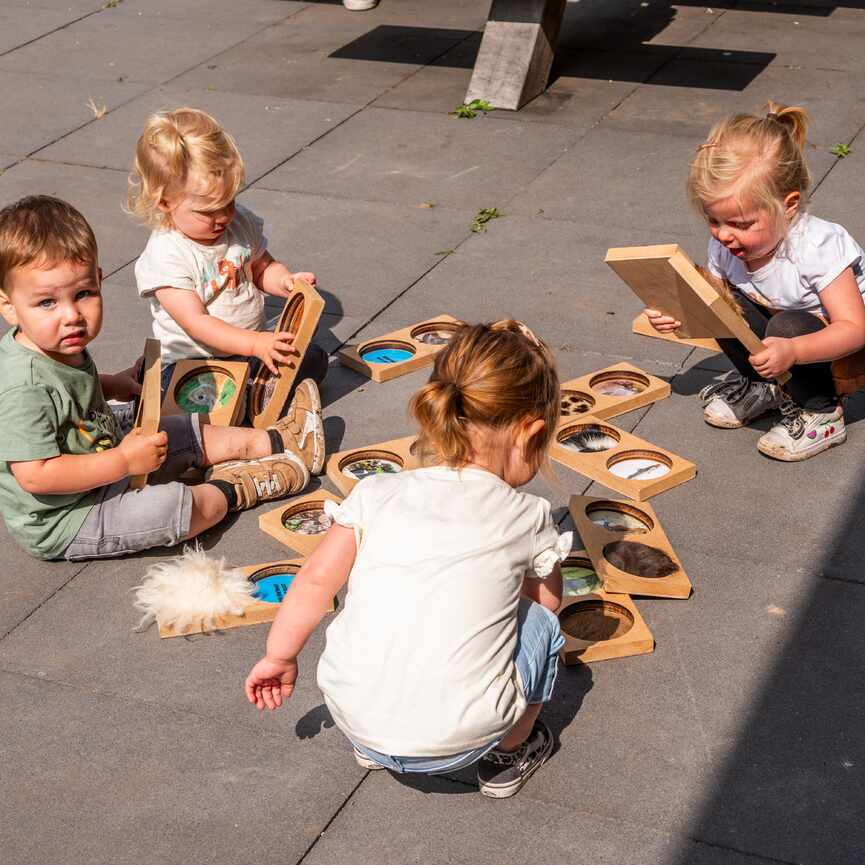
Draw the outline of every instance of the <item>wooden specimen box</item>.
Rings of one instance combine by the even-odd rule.
[[[607,368],[561,383],[561,416],[565,417],[587,413],[602,419],[611,418],[668,397],[671,391],[670,384],[624,361]]]
[[[288,547],[308,557],[322,540],[332,520],[324,514],[324,503],[329,500],[339,504],[343,499],[323,489],[319,489],[315,492],[294,498],[289,501],[281,503],[279,507],[261,515],[259,519],[260,529]]]
[[[273,425],[281,416],[300,366],[315,333],[325,304],[324,300],[316,290],[303,280],[295,280],[293,289],[285,303],[284,309],[274,331],[284,331],[294,334],[293,344],[299,353],[289,364],[278,364],[279,374],[275,375],[262,363],[251,384],[247,412],[248,419],[255,428],[266,428]]]
[[[585,663],[650,653],[654,650],[654,639],[632,599],[624,594],[609,594],[597,585],[580,578],[580,582],[584,584],[577,595],[567,593],[567,570],[591,571],[592,565],[584,551],[575,551],[561,565],[566,588],[557,614],[565,643],[560,652],[560,658],[565,665]]]
[[[251,582],[258,584],[257,590],[258,598],[254,599],[241,615],[228,614],[217,618],[212,630],[217,631],[274,621],[281,602],[291,582],[304,563],[304,558],[292,558],[244,567],[240,569]],[[179,631],[165,627],[159,624],[159,637],[166,638],[201,633],[205,630],[199,625],[192,625]],[[327,611],[333,611],[336,605],[332,602]]]
[[[744,319],[701,273],[683,250],[675,244],[608,249],[605,261],[644,303],[647,308],[655,309],[673,317],[682,323],[675,335],[687,338],[736,338],[754,355],[766,348]],[[786,373],[777,380],[782,384],[790,377]]]
[[[328,458],[326,468],[327,477],[346,497],[360,480],[372,474],[396,473],[404,469],[414,469],[420,466],[419,458],[411,451],[417,438],[411,436],[335,453]]]
[[[178,361],[162,405],[162,415],[177,415],[187,413],[198,413],[202,422],[214,425],[228,426],[237,425],[241,419],[249,370],[249,363],[217,359],[190,359]]]
[[[154,435],[159,431],[161,400],[161,344],[159,340],[148,338],[145,343],[142,366],[139,379],[142,387],[140,396],[138,397],[134,427],[141,429],[144,435]],[[141,489],[146,485],[147,475],[130,476],[129,488],[135,490]]]
[[[570,498],[569,509],[576,528],[606,592],[669,598],[689,598],[693,586],[673,550],[653,508],[646,503],[611,500],[606,498],[575,495]],[[618,542],[624,542],[632,547],[628,552],[636,554],[643,576],[618,568],[606,556],[609,545]],[[664,555],[645,559],[639,558],[642,551],[632,546],[637,544],[652,548]]]
[[[696,475],[696,466],[691,462],[591,415],[561,418],[550,448],[550,455],[554,460],[603,485],[627,496],[641,501],[689,480]]]
[[[639,335],[662,340],[683,345],[696,347],[717,353],[721,352],[720,346],[714,338],[689,338],[677,336],[673,333],[660,333],[650,323],[645,313],[641,312],[634,320],[632,324],[632,332]]]
[[[436,354],[446,345],[454,333],[464,323],[454,317],[443,314],[430,319],[360,343],[343,347],[337,354],[342,364],[380,383],[415,371],[432,363]]]

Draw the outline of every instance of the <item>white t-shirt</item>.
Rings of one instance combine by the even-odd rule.
[[[571,532],[559,537],[552,521],[549,501],[515,490],[494,474],[482,470],[433,467],[363,479],[340,507],[328,502],[328,510],[339,524],[354,528],[358,547],[343,608],[326,631],[326,647],[318,665],[318,683],[334,720],[354,741],[380,752],[400,756],[446,756],[481,746],[509,731],[527,705],[513,660],[517,637],[517,610],[523,578],[528,571],[544,578],[570,550]]]
[[[263,293],[252,282],[252,264],[267,250],[267,240],[263,233],[263,221],[248,210],[237,204],[236,215],[217,244],[211,245],[199,244],[176,230],[160,230],[152,232],[144,251],[136,262],[135,273],[139,296],[149,298],[153,320],[153,335],[162,343],[162,363],[169,364],[185,358],[226,357],[226,353],[194,341],[157,301],[154,291],[162,286],[194,291],[207,306],[207,313],[237,327],[249,330],[261,330],[265,320]]]
[[[848,267],[852,267],[861,291],[865,296],[865,252],[843,227],[805,213],[793,223],[786,238],[770,261],[757,271],[749,272],[744,262],[734,256],[716,238],[710,238],[708,250],[708,268],[711,273],[729,281],[751,300],[777,310],[804,310],[825,316],[825,311],[818,294]]]

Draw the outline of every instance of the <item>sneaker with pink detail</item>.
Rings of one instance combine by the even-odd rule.
[[[847,435],[842,405],[837,406],[832,412],[825,413],[809,412],[787,399],[781,406],[781,420],[758,440],[758,448],[760,452],[772,458],[784,461],[798,461],[807,459],[846,441]]]

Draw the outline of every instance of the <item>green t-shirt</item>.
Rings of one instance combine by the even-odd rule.
[[[19,485],[9,467],[9,462],[45,459],[64,454],[85,454],[109,449],[120,442],[119,429],[103,394],[95,365],[86,350],[82,367],[68,366],[25,347],[14,340],[15,329],[10,329],[0,340],[0,505],[9,533],[38,559],[60,558],[76,535],[93,504],[97,501],[100,490],[61,495],[32,495]]]

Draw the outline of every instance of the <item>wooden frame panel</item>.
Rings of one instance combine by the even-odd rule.
[[[242,615],[227,615],[217,618],[213,631],[219,631],[274,621],[280,607],[280,603],[271,603],[258,600],[253,600]],[[265,563],[242,567],[241,571],[250,578],[258,572],[270,568],[283,567],[290,569],[296,573],[306,560],[302,558],[288,558]],[[191,626],[179,632],[171,628],[167,628],[159,624],[159,634],[161,638],[168,638],[203,633],[203,628],[195,626]],[[333,601],[328,611],[332,612],[336,607]]]
[[[550,455],[552,459],[597,482],[630,498],[642,501],[689,480],[696,476],[696,467],[693,463],[590,414],[584,414],[560,419],[550,449]],[[577,432],[579,427],[599,426],[604,433],[617,440],[617,445],[604,451],[578,452],[565,447],[559,442],[569,434]],[[667,466],[669,471],[662,476],[653,479],[623,478],[612,473],[608,466],[626,459],[638,459],[643,458],[653,459]]]
[[[625,633],[611,639],[595,640],[584,639],[561,628],[565,643],[559,653],[562,663],[568,665],[593,662],[650,653],[654,651],[654,639],[632,599],[627,594],[610,594],[600,588],[587,594],[574,597],[564,597],[557,613],[560,621],[579,607],[588,607],[594,611],[594,615],[587,611],[585,615],[595,620],[590,622],[591,627],[612,628],[616,623],[612,615],[608,627],[602,613],[607,610],[616,614],[620,620],[630,618],[632,625]],[[571,553],[562,565],[566,566],[570,560],[590,559],[584,549]],[[598,622],[598,611],[602,616]]]
[[[141,429],[144,435],[155,435],[159,430],[161,411],[161,344],[159,340],[148,338],[145,343],[140,379],[142,389],[137,401],[137,407],[134,428]],[[130,476],[129,489],[140,490],[146,485],[148,475]]]
[[[344,496],[348,495],[360,479],[352,478],[343,473],[344,465],[352,460],[369,459],[384,459],[402,463],[402,470],[408,470],[420,467],[420,459],[412,453],[411,449],[416,440],[415,435],[376,444],[346,450],[332,454],[327,460],[326,469],[327,477],[340,491]]]
[[[642,596],[687,599],[692,594],[692,585],[678,557],[672,548],[654,509],[646,503],[622,501],[601,497],[575,495],[569,499],[569,510],[579,535],[605,591],[612,594],[623,593]],[[668,576],[658,578],[640,577],[618,569],[604,557],[605,545],[616,541],[630,541],[642,543],[660,550],[670,557],[677,566],[677,570]],[[612,510],[620,510],[635,517],[648,525],[648,531],[619,531],[607,529],[592,520],[587,511],[600,506]]]
[[[202,422],[214,425],[229,426],[237,425],[241,416],[249,371],[249,364],[244,361],[228,361],[220,359],[189,359],[178,361],[162,405],[162,414],[166,416],[183,414],[187,412],[176,403],[176,391],[184,380],[196,374],[211,372],[226,375],[232,379],[236,386],[235,392],[226,403],[206,412],[198,413]]]
[[[632,324],[632,332],[639,335],[678,344],[695,347],[721,354],[721,349],[717,341],[713,338],[693,338],[679,337],[672,333],[660,333],[652,327],[645,313],[641,312],[634,320]]]
[[[586,413],[602,419],[608,419],[628,412],[668,397],[672,391],[669,383],[625,362],[611,366],[562,383],[561,388],[563,400],[568,392],[587,397],[591,404]],[[631,380],[642,386],[643,390],[627,395],[612,395],[602,393],[598,388],[602,383],[617,378]],[[579,414],[562,415],[562,417],[578,417]]]
[[[266,428],[273,425],[281,415],[303,359],[315,333],[326,302],[315,289],[303,280],[296,280],[292,291],[286,300],[284,308],[275,330],[294,333],[294,346],[300,355],[290,363],[277,365],[280,371],[276,377],[262,363],[250,387],[247,416],[254,428]],[[266,391],[270,388],[272,392],[268,400]]]
[[[284,524],[285,518],[300,511],[323,507],[325,501],[332,501],[338,504],[342,502],[342,498],[323,489],[282,502],[279,507],[261,515],[259,519],[259,528],[264,532],[291,549],[295,550],[305,556],[309,556],[323,540],[325,533],[314,535],[293,531]]]
[[[726,302],[715,288],[698,270],[686,253],[676,244],[618,248],[609,248],[604,260],[644,303],[646,307],[656,309],[683,322],[675,335],[687,338],[737,338],[753,355],[763,351],[765,346],[739,314]],[[790,378],[786,372],[777,380],[781,385]]]
[[[463,325],[462,321],[449,315],[443,314],[434,317],[383,335],[356,344],[344,346],[337,353],[340,363],[380,383],[415,371],[433,363],[436,354],[441,351],[445,344],[429,344],[417,338],[425,331],[438,330],[454,330]],[[408,359],[391,363],[369,363],[363,359],[362,354],[381,343],[383,348],[402,348],[413,353]],[[442,328],[435,328],[436,324],[441,324]]]

